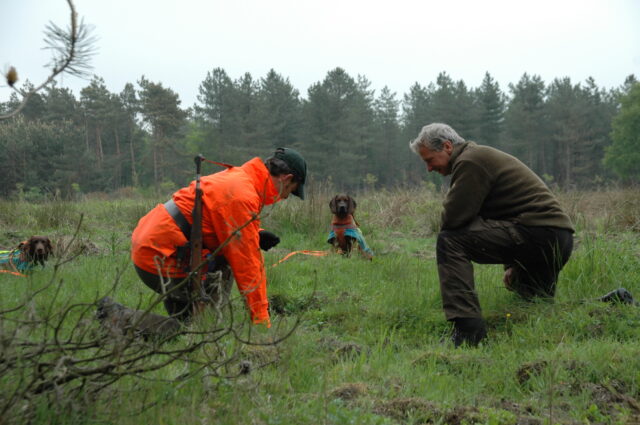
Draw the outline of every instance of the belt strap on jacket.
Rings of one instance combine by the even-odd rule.
[[[180,229],[188,242],[191,236],[191,226],[179,209],[173,199],[172,199],[164,203],[164,207],[174,220]]]

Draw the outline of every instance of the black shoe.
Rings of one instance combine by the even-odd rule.
[[[617,303],[637,305],[637,303],[630,292],[624,288],[619,288],[615,290],[598,299],[604,302]]]
[[[464,344],[465,344],[471,347],[476,347],[487,335],[485,321],[481,318],[453,318],[454,326],[451,338],[456,348]]]

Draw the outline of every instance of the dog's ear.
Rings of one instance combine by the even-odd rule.
[[[20,255],[19,254],[20,261],[29,261],[31,255],[30,254],[31,245],[29,240],[21,242],[18,246],[18,248]]]
[[[337,214],[337,203],[338,197],[337,195],[333,197],[329,203],[330,209],[333,214]]]
[[[355,211],[357,205],[355,199],[352,197],[347,195],[348,203],[348,213],[352,215]]]
[[[26,253],[30,250],[30,242],[29,240],[21,242],[18,246],[18,248],[21,252]]]

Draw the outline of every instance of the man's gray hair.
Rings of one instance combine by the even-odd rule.
[[[443,150],[443,143],[447,140],[451,141],[453,145],[464,143],[465,141],[453,128],[446,124],[440,123],[431,123],[431,124],[424,126],[416,139],[410,141],[410,148],[414,153],[419,154],[419,148],[422,146],[432,151],[436,151],[438,152]]]

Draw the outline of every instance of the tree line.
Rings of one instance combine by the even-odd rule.
[[[423,85],[416,82],[401,98],[386,86],[376,94],[366,76],[350,76],[342,67],[329,71],[324,79],[310,86],[304,98],[287,78],[273,70],[257,80],[248,72],[234,80],[221,68],[214,68],[200,84],[196,104],[184,109],[178,94],[170,88],[142,77],[134,84],[128,82],[120,93],[109,92],[102,77],[95,76],[77,97],[68,89],[52,84],[35,94],[13,118],[0,122],[0,168],[4,184],[0,186],[0,197],[51,194],[67,197],[90,192],[109,192],[130,187],[169,189],[186,184],[194,177],[193,156],[199,153],[213,160],[239,165],[254,156],[266,157],[278,146],[296,147],[308,161],[311,178],[316,181],[330,180],[337,189],[355,191],[365,188],[385,188],[417,185],[429,181],[438,184],[441,177],[427,175],[423,164],[408,148],[409,141],[417,136],[422,126],[432,122],[448,122],[463,138],[502,149],[521,159],[548,183],[564,188],[588,188],[614,181],[639,182],[640,172],[628,159],[624,142],[638,147],[638,141],[616,141],[616,134],[626,134],[633,139],[633,131],[613,131],[617,120],[620,127],[633,120],[621,112],[637,109],[639,84],[632,74],[616,89],[599,88],[591,77],[579,84],[560,77],[547,84],[539,76],[526,74],[504,91],[488,72],[479,87],[472,88],[442,71],[434,82]],[[0,113],[12,111],[20,102],[14,94],[8,102],[0,103]]]

